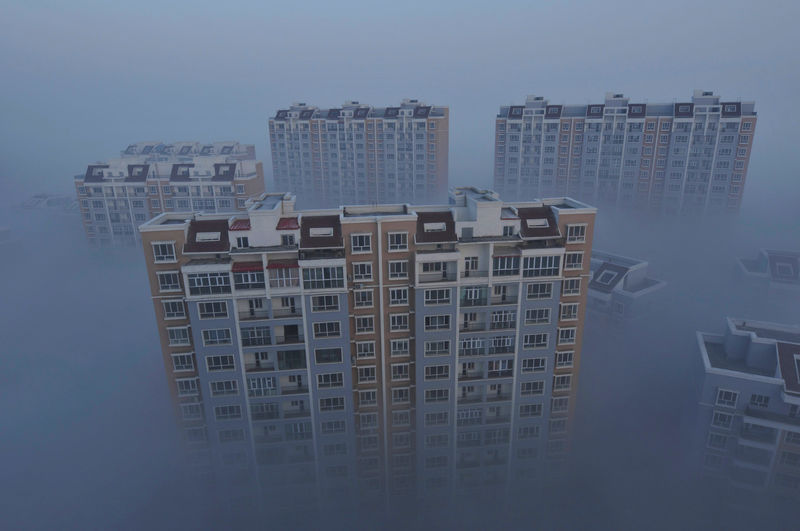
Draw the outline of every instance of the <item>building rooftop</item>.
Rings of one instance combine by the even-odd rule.
[[[779,284],[800,286],[800,252],[784,250],[761,249],[755,259],[747,258],[740,258],[738,262],[744,273],[758,277],[767,278],[772,282]]]

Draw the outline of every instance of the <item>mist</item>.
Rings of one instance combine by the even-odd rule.
[[[702,481],[695,461],[698,372],[696,331],[722,333],[726,316],[800,325],[800,296],[795,292],[770,292],[740,277],[735,260],[766,248],[800,251],[800,158],[798,151],[800,40],[794,26],[800,12],[796,2],[616,3],[612,5],[583,2],[428,3],[306,2],[302,8],[245,1],[226,7],[208,2],[110,4],[91,0],[71,3],[10,1],[0,7],[0,226],[11,227],[15,243],[2,250],[0,313],[0,451],[2,527],[9,529],[205,529],[233,527],[359,529],[425,527],[461,528],[740,529],[793,527],[800,512],[792,503],[734,502]],[[621,320],[587,310],[571,456],[567,473],[434,500],[383,499],[370,506],[333,502],[302,510],[265,506],[235,510],[218,503],[219,489],[196,480],[186,468],[172,411],[141,247],[102,250],[88,246],[79,215],[19,208],[33,192],[75,194],[73,176],[139,140],[235,140],[256,145],[256,158],[264,162],[268,191],[273,191],[266,119],[296,100],[324,107],[350,99],[385,106],[409,97],[450,108],[450,186],[491,186],[495,115],[500,105],[523,102],[527,94],[541,95],[555,103],[599,102],[606,91],[619,91],[637,101],[687,100],[694,88],[711,90],[725,98],[755,100],[759,121],[740,213],[734,217],[667,219],[599,209],[593,248],[649,261],[649,276],[666,281],[639,316]]]

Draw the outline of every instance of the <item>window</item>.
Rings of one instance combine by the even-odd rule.
[[[520,406],[519,411],[519,416],[523,418],[532,417],[541,417],[543,408],[542,404],[525,404]]]
[[[546,369],[546,358],[541,357],[539,358],[530,358],[522,360],[522,372],[544,372]]]
[[[312,297],[312,312],[339,311],[339,300],[338,296],[332,295],[325,295],[321,296],[316,296]]]
[[[800,445],[800,432],[795,432],[787,431],[785,435],[785,442],[789,444],[796,445]]]
[[[176,372],[186,371],[190,371],[194,370],[194,364],[191,352],[184,354],[172,354],[173,370]]]
[[[562,286],[562,296],[580,295],[580,290],[581,278],[570,278],[564,280]]]
[[[276,379],[273,377],[259,377],[248,379],[248,397],[258,397],[271,396],[277,394]]]
[[[408,261],[389,261],[389,279],[408,279]]]
[[[547,348],[548,344],[548,333],[538,333],[536,334],[527,334],[523,336],[523,348],[528,349]]]
[[[513,225],[504,225],[502,228],[503,232],[502,235],[508,237],[508,236],[512,236],[515,234],[514,227]]]
[[[450,315],[444,314],[446,315],[439,315],[425,316],[425,331],[440,330],[448,330],[450,327]]]
[[[722,389],[718,389],[716,400],[716,405],[728,407],[735,407],[738,399],[738,392]]]
[[[527,289],[527,297],[529,300],[542,299],[548,299],[552,297],[552,283],[538,283],[528,284]]]
[[[424,418],[424,426],[432,426],[447,425],[449,422],[449,415],[447,411],[441,412],[425,413]]]
[[[245,248],[249,247],[249,238],[247,237],[237,237],[236,240],[237,244],[236,245],[237,248]]]
[[[325,421],[321,422],[321,432],[326,435],[329,434],[344,433],[346,430],[346,426],[345,421],[341,420],[334,420],[332,421]]]
[[[573,351],[556,351],[556,368],[569,368],[573,367],[574,353]]]
[[[536,425],[529,426],[521,426],[518,430],[518,439],[522,440],[526,439],[537,438],[539,437],[540,427]]]
[[[328,322],[318,322],[313,324],[314,334],[314,338],[340,337],[340,322],[336,321],[332,321]]]
[[[361,262],[359,263],[353,263],[353,281],[372,281],[372,264],[369,262]]]
[[[234,355],[215,355],[215,356],[206,356],[206,365],[209,372],[213,371],[234,370]]]
[[[342,363],[342,348],[326,348],[324,349],[315,349],[315,360],[317,364],[336,363]]]
[[[281,245],[284,246],[291,246],[295,245],[295,236],[292,234],[285,234],[281,235]]]
[[[399,411],[392,411],[392,426],[406,426],[410,425],[410,412],[407,410],[403,410]]]
[[[373,366],[369,366],[365,367],[357,367],[358,383],[367,383],[376,381],[376,368]]]
[[[217,421],[224,420],[233,420],[242,418],[241,405],[226,405],[224,406],[216,406],[214,410],[215,414],[215,418]]]
[[[560,264],[561,256],[537,256],[525,257],[523,261],[523,277],[539,277],[558,276],[560,272]]]
[[[408,232],[388,232],[389,252],[398,251],[404,251],[408,250]]]
[[[424,344],[424,356],[432,356],[449,355],[450,349],[450,343],[449,339],[444,341],[426,341]]]
[[[498,276],[510,276],[519,274],[519,256],[495,256],[493,259],[493,275]]]
[[[327,411],[339,411],[344,410],[345,405],[344,402],[344,397],[332,397],[328,398],[321,398],[319,401],[320,407],[320,411],[324,412]]]
[[[397,364],[391,364],[391,377],[393,381],[405,380],[409,379],[409,363],[399,363]]]
[[[389,290],[390,300],[390,305],[395,306],[404,305],[408,305],[408,295],[409,291],[408,288],[393,288]]]
[[[449,437],[447,433],[443,434],[436,434],[426,435],[424,444],[426,448],[437,448],[444,447],[448,446],[449,442]]]
[[[532,309],[526,310],[525,319],[525,324],[528,325],[546,324],[550,323],[550,308],[539,308],[537,309]]]
[[[373,406],[377,405],[377,391],[373,389],[374,390],[365,390],[359,391],[359,406],[363,407],[366,406]]]
[[[178,396],[193,396],[198,394],[198,387],[196,378],[188,378],[186,379],[177,379],[176,383],[178,390]]]
[[[574,252],[566,253],[565,258],[565,270],[577,270],[583,268],[583,252],[582,251],[578,252]]]
[[[187,275],[190,295],[205,295],[214,294],[231,293],[230,276],[228,272],[221,272],[217,273],[194,273]]]
[[[157,276],[159,284],[159,290],[163,292],[174,291],[181,291],[180,280],[180,276],[178,272],[157,272]]]
[[[560,320],[565,321],[570,321],[578,319],[578,303],[562,303],[560,306]]]
[[[241,329],[241,339],[242,345],[246,347],[270,345],[271,341],[270,331],[269,327],[250,327]]]
[[[553,383],[553,391],[560,391],[569,390],[571,387],[571,380],[572,376],[569,374],[564,375],[558,375],[554,376]]]
[[[351,247],[352,253],[367,253],[371,252],[371,234],[352,234],[351,237]]]
[[[185,309],[183,301],[179,300],[167,300],[162,302],[163,310],[165,319],[178,319],[185,318]]]
[[[715,433],[710,433],[707,440],[707,446],[711,448],[718,449],[725,449],[727,442],[727,436],[722,435]]]
[[[176,262],[176,258],[174,242],[152,242],[152,246],[155,263],[172,263]]]
[[[433,365],[431,366],[426,366],[424,370],[424,376],[425,380],[449,379],[449,365]]]
[[[733,419],[733,415],[719,411],[714,411],[711,424],[716,427],[724,429],[729,429],[732,425]]]
[[[409,314],[390,314],[390,331],[394,332],[399,331],[407,331],[409,328]]]
[[[538,381],[522,382],[520,391],[521,395],[525,396],[542,395],[544,391],[544,381],[540,380],[536,380]]]
[[[265,286],[265,277],[263,272],[237,272],[233,274],[235,287],[237,290],[256,289],[263,289]]]
[[[238,394],[238,382],[235,380],[224,380],[220,381],[214,381],[210,382],[211,396],[217,396],[234,395]]]
[[[410,343],[408,339],[394,339],[390,341],[390,355],[393,357],[404,356],[408,356],[410,352]]]
[[[445,402],[449,400],[449,389],[429,389],[425,390],[424,399],[425,403],[441,402]]]
[[[409,388],[392,388],[392,404],[406,404],[410,402],[410,392]]]
[[[167,329],[169,341],[169,346],[181,346],[190,345],[189,331],[188,327],[176,327],[174,328],[169,328]]]
[[[356,334],[370,333],[374,332],[374,316],[363,316],[361,317],[356,317],[355,320]]]
[[[450,297],[451,289],[426,289],[424,292],[424,301],[425,305],[450,304]]]
[[[356,351],[358,359],[373,358],[375,357],[375,343],[372,341],[368,342],[356,342]]]
[[[181,414],[183,420],[203,420],[203,410],[201,404],[193,403],[187,403],[185,404],[181,404]]]
[[[750,398],[750,406],[754,407],[763,408],[767,408],[769,405],[769,396],[757,394],[752,394]]]
[[[355,307],[360,308],[369,308],[373,307],[373,290],[369,289],[370,290],[358,290],[354,292],[354,303]]]
[[[580,224],[578,225],[567,225],[567,243],[585,243],[586,239],[586,232],[587,224]]]
[[[344,272],[342,267],[322,267],[318,268],[303,268],[303,287],[306,289],[323,289],[340,288],[344,287]]]
[[[199,315],[201,319],[220,318],[228,318],[227,303],[223,301],[218,302],[202,302],[198,304]]]
[[[364,414],[359,414],[359,428],[362,430],[371,430],[377,428],[378,422],[378,418],[377,413],[368,413]]]

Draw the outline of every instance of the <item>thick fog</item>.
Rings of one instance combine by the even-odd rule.
[[[800,299],[796,293],[769,293],[738,276],[735,261],[765,248],[800,250],[800,162],[798,151],[800,40],[794,27],[800,11],[796,2],[553,3],[404,2],[382,7],[369,2],[243,3],[143,2],[124,4],[85,2],[4,2],[0,14],[0,224],[9,227],[15,242],[0,249],[0,478],[0,527],[9,529],[222,528],[233,524],[272,528],[403,528],[407,526],[458,528],[789,528],[800,512],[794,504],[735,503],[698,480],[699,471],[689,457],[697,443],[694,424],[698,383],[696,330],[722,334],[727,316],[800,325]],[[383,106],[407,97],[450,107],[450,185],[491,186],[494,117],[500,105],[523,102],[526,94],[541,95],[555,103],[599,101],[607,91],[623,92],[637,102],[687,99],[694,88],[710,89],[724,98],[755,100],[759,118],[741,213],[733,218],[663,219],[599,210],[594,248],[650,261],[650,276],[667,282],[641,314],[621,321],[587,310],[571,463],[566,475],[453,497],[440,503],[406,502],[401,512],[382,504],[363,510],[300,511],[288,516],[267,505],[232,514],[217,504],[217,494],[187,473],[181,458],[141,248],[97,249],[88,246],[78,215],[18,207],[35,192],[74,194],[73,175],[139,140],[233,140],[256,144],[257,158],[271,167],[266,135],[267,117],[295,100],[326,107],[350,99]]]

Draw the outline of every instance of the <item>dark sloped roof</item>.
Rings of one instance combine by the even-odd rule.
[[[785,253],[780,253],[768,250],[767,254],[769,263],[770,273],[773,280],[785,282],[798,282],[800,279],[800,261],[796,255]],[[779,263],[790,270],[788,276],[778,270]]]
[[[300,223],[301,233],[300,248],[326,248],[343,247],[342,233],[340,220],[338,215],[328,215],[324,216],[302,216]],[[332,228],[333,232],[332,236],[311,236],[309,231],[313,228]]]
[[[558,237],[561,235],[553,212],[551,208],[546,205],[541,207],[518,208],[518,213],[520,220],[521,218],[520,234],[523,239],[530,238],[543,238]],[[528,219],[546,219],[548,223],[548,227],[528,227]]]
[[[104,169],[110,167],[107,165],[88,165],[84,178],[84,182],[103,182],[103,178],[102,175],[98,176],[94,174],[96,169]]]
[[[190,222],[188,236],[183,251],[185,253],[203,253],[226,252],[230,250],[228,231],[228,220],[194,220]],[[220,237],[219,241],[203,242],[198,242],[196,239],[198,233],[203,233],[206,232],[220,232]]]
[[[236,163],[214,163],[214,176],[212,177],[212,181],[229,181],[234,179],[236,168]]]
[[[790,392],[800,394],[800,382],[798,379],[798,367],[794,356],[800,356],[800,345],[791,343],[778,342],[777,346],[779,361],[780,372],[785,384],[786,390]]]
[[[589,284],[588,288],[607,293],[612,292],[617,285],[623,280],[628,271],[628,268],[607,262],[604,262],[597,270],[593,276]],[[613,272],[617,274],[610,284],[598,283],[598,279],[606,272]]]
[[[125,178],[125,182],[145,182],[147,178],[149,171],[149,164],[129,164],[127,167],[128,176]]]
[[[439,212],[418,212],[417,217],[416,242],[421,243],[432,243],[453,242],[457,241],[455,229],[455,224],[451,211],[441,211]],[[432,231],[426,232],[423,226],[427,223],[445,223],[445,231]]]
[[[192,163],[182,163],[178,164],[173,164],[171,170],[170,182],[190,182],[191,180],[190,175],[180,175],[180,171],[184,169],[190,169],[196,166]]]

